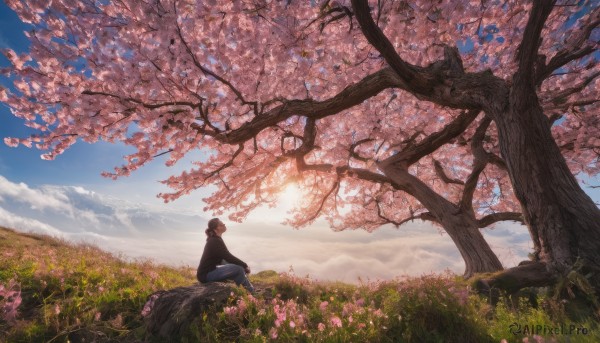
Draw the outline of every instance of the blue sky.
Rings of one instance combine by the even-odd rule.
[[[122,156],[128,153],[127,147],[121,144],[79,142],[53,161],[45,161],[40,158],[40,151],[23,147],[12,148],[0,143],[0,225],[23,231],[41,232],[75,241],[87,241],[128,258],[144,258],[167,264],[196,266],[204,244],[204,228],[211,214],[202,212],[204,205],[201,199],[209,193],[210,189],[201,190],[167,205],[155,197],[157,193],[168,191],[159,181],[190,167],[191,158],[186,159],[168,169],[159,158],[129,177],[114,181],[101,177],[100,173],[122,164]],[[465,269],[457,250],[447,236],[428,224],[412,223],[397,229],[385,227],[371,234],[363,231],[333,232],[321,221],[306,229],[297,230],[281,225],[291,199],[282,198],[282,205],[275,209],[259,209],[241,224],[230,223],[225,239],[231,251],[250,265],[254,271],[265,270],[287,271],[291,266],[298,275],[309,275],[315,279],[355,282],[359,276],[363,279],[387,279],[406,274],[415,275],[448,269],[460,273]],[[505,266],[511,266],[526,257],[530,244],[526,228],[503,222],[484,233]],[[0,48],[10,47],[20,52],[26,51],[27,45],[23,32],[27,27],[0,1]],[[7,136],[24,137],[30,133],[21,120],[13,117],[7,107],[0,104],[0,140]],[[0,68],[8,62],[0,55]]]

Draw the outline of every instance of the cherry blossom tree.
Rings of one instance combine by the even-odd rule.
[[[211,183],[218,188],[206,201],[213,212],[235,211],[232,219],[240,220],[259,204],[276,204],[277,194],[290,183],[298,184],[305,198],[288,222],[299,227],[324,214],[334,228],[375,228],[385,223],[400,224],[409,219],[434,220],[447,231],[465,258],[468,274],[501,268],[478,229],[498,220],[518,220],[521,207],[535,246],[535,263],[510,272],[529,272],[535,276],[533,283],[542,284],[570,270],[578,259],[586,261],[586,270],[598,272],[600,257],[595,248],[600,240],[600,211],[578,184],[572,173],[597,174],[599,165],[597,44],[598,6],[591,2],[557,4],[552,1],[413,2],[399,1],[237,1],[224,3],[189,1],[86,1],[78,2],[6,1],[34,30],[28,33],[32,43],[30,54],[19,55],[9,50],[4,52],[13,65],[5,71],[13,78],[14,90],[1,90],[0,99],[41,134],[26,138],[7,138],[8,145],[24,144],[48,151],[43,158],[52,159],[80,139],[87,141],[122,141],[138,150],[126,158],[126,164],[106,176],[125,176],[158,156],[169,155],[167,166],[175,163],[192,150],[202,149],[208,158],[197,162],[197,168],[164,180],[175,192],[161,195],[167,202]]]

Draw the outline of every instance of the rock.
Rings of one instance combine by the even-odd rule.
[[[214,282],[212,283],[202,284],[198,283],[187,287],[180,287],[169,290],[161,290],[151,295],[144,307],[142,314],[145,318],[146,328],[147,332],[154,336],[169,338],[177,337],[185,334],[193,321],[201,318],[202,314],[207,311],[216,311],[225,304],[233,289],[234,285],[229,283]]]

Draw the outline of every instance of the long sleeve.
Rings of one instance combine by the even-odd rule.
[[[206,278],[206,274],[215,269],[217,265],[221,264],[221,261],[224,260],[228,263],[235,264],[247,268],[247,264],[240,259],[231,254],[228,250],[222,238],[218,237],[210,237],[206,243],[200,263],[197,272],[197,277],[200,282],[205,282]]]

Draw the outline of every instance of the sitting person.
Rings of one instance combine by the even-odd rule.
[[[247,264],[230,253],[227,248],[221,236],[227,229],[225,225],[217,218],[213,218],[208,223],[208,227],[205,231],[207,239],[204,249],[197,272],[197,278],[199,282],[203,283],[227,280],[232,280],[238,285],[242,285],[249,291],[253,293],[254,289],[245,274],[250,274],[250,269]],[[221,264],[223,260],[228,264]]]

